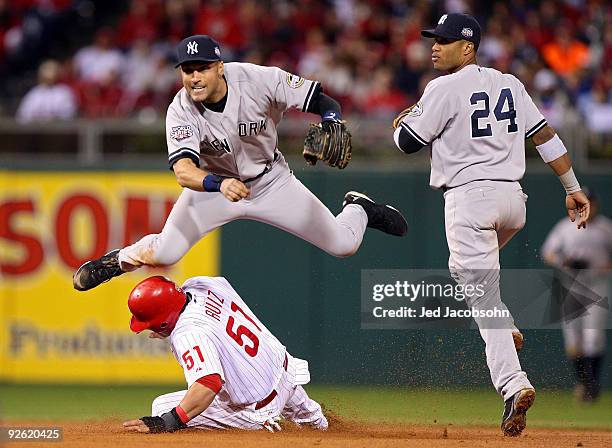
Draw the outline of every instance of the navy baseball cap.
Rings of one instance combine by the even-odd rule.
[[[212,62],[221,60],[221,54],[219,44],[208,35],[193,35],[182,40],[178,45],[176,49],[177,59],[176,67],[188,62]]]
[[[481,37],[481,29],[479,24],[475,18],[466,14],[452,13],[442,15],[435,29],[421,30],[421,36],[430,38],[440,37],[455,40],[466,40],[474,43],[476,49],[478,49]]]

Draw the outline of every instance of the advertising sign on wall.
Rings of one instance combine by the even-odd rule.
[[[167,268],[143,269],[123,275],[90,291],[78,292],[72,287],[72,274],[83,262],[102,255],[110,250],[130,244],[147,234],[160,232],[174,202],[181,191],[173,176],[164,173],[14,172],[4,172],[0,177],[0,381],[18,382],[157,383],[183,381],[182,372],[164,341],[131,333],[128,326],[130,314],[127,308],[127,296],[137,282],[150,275],[166,275],[179,283],[194,275],[217,275],[219,271],[219,232],[213,232],[201,241],[177,264]]]

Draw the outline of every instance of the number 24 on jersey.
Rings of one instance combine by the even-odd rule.
[[[490,114],[490,102],[488,92],[481,91],[472,93],[470,100],[471,105],[480,106],[474,110],[471,116],[471,138],[489,137],[493,136],[492,128],[490,122],[486,122],[484,127],[480,126],[480,120],[488,119]],[[494,117],[498,122],[508,120],[507,133],[513,133],[518,131],[518,126],[516,122],[516,113],[512,91],[508,88],[502,88],[494,110]]]

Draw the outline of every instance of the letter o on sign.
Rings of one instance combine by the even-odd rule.
[[[107,251],[109,236],[109,225],[105,208],[98,199],[90,195],[75,195],[67,198],[59,205],[55,225],[55,233],[56,237],[58,254],[65,264],[71,268],[76,269],[86,261],[100,257]],[[89,253],[80,256],[74,252],[74,248],[72,232],[72,219],[74,212],[80,209],[87,210],[91,215],[93,219],[94,225],[91,230],[93,234],[93,244]]]

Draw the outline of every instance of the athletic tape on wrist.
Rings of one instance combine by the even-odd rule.
[[[563,143],[556,133],[551,139],[541,145],[535,146],[544,162],[548,163],[558,158],[567,153],[567,150]]]
[[[559,179],[565,189],[567,194],[573,193],[581,190],[581,188],[576,177],[574,173],[573,168],[569,167],[571,168],[565,173],[559,176]]]

